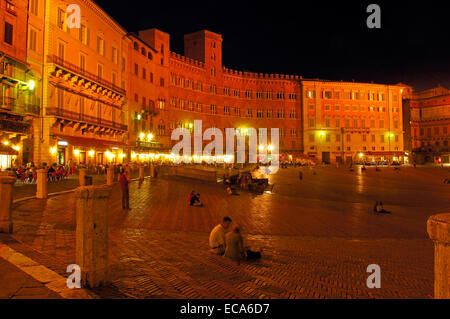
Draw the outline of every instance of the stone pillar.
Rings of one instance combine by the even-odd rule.
[[[155,166],[152,164],[151,163],[150,170],[150,176],[151,178],[155,178]]]
[[[80,187],[75,191],[76,203],[76,264],[80,266],[81,270],[81,278],[83,286],[89,288],[99,287],[108,283],[108,206],[112,188],[111,186],[101,185],[103,186],[94,186]]]
[[[144,170],[145,166],[144,165],[140,165],[142,166],[139,166],[139,180],[143,181],[144,179]]]
[[[0,209],[0,233],[13,233],[12,212],[14,186],[16,181],[15,177],[4,175],[0,175],[0,204],[1,202]]]
[[[448,214],[444,214],[431,216],[428,222],[428,233],[431,239],[433,240],[435,249],[435,299],[450,299],[450,213]]]
[[[79,186],[83,186],[87,185],[85,183],[85,178],[87,170],[86,168],[80,168],[79,171]]]
[[[114,168],[112,167],[108,168],[107,169],[107,185],[112,186],[114,182]]]
[[[40,169],[38,170],[37,171],[37,189],[36,198],[39,199],[45,199],[48,197],[47,184],[47,180],[48,178],[46,169]]]

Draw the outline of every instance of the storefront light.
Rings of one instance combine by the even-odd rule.
[[[269,151],[273,151],[274,150],[274,146],[273,145],[269,145],[268,148]]]
[[[95,153],[95,151],[94,150],[90,150],[88,153],[88,154],[90,157],[94,157]]]
[[[53,156],[54,155],[57,153],[57,148],[56,147],[52,147],[51,149],[50,147],[50,152]]]
[[[80,152],[81,151],[77,149],[76,148],[73,152],[75,156],[79,156]]]
[[[9,145],[9,141],[5,140],[4,142],[3,140],[3,144],[6,146],[7,146]]]
[[[18,145],[14,145],[12,148],[17,151],[20,151],[21,149],[22,148]]]
[[[153,134],[149,133],[147,136],[147,139],[149,142],[153,140],[154,137]]]

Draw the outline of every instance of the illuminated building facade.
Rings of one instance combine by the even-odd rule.
[[[404,103],[406,112],[410,113],[410,131],[409,132],[412,145],[412,153],[415,161],[419,164],[430,162],[435,163],[450,163],[450,149],[449,145],[450,139],[450,90],[440,87],[432,89],[418,92],[414,92]]]
[[[36,46],[35,50],[29,50],[29,59],[36,69],[41,70],[42,82],[42,118],[34,122],[34,156],[36,164],[65,164],[69,162],[90,165],[104,164],[110,162],[122,162],[127,146],[127,114],[126,93],[127,77],[126,66],[128,58],[126,54],[131,43],[126,32],[110,17],[92,1],[82,0],[68,2],[55,0],[44,1],[36,0],[38,8],[36,14],[31,14],[29,29],[35,32],[29,32],[30,41]],[[67,12],[67,6],[72,3],[79,5],[81,10],[81,21],[80,28],[68,26],[67,19],[72,17]],[[37,40],[30,40],[34,33]]]
[[[309,80],[302,80],[303,129],[304,151],[311,158],[316,158],[319,162],[330,163],[336,162],[345,163],[404,160],[403,145],[402,100],[403,87],[387,85]]]
[[[0,168],[8,168],[15,165],[19,165],[32,159],[32,142],[31,138],[33,117],[39,117],[39,98],[36,93],[38,89],[36,75],[30,68],[26,60],[27,46],[27,13],[28,1],[22,0],[14,1],[0,1],[0,8],[0,92]]]
[[[28,76],[35,79],[34,93],[28,108],[34,110],[30,140],[30,153],[36,165],[69,162],[94,165],[134,160],[139,153],[169,153],[176,141],[171,141],[171,133],[178,127],[193,131],[194,120],[202,120],[203,131],[209,128],[234,128],[244,132],[251,132],[250,128],[280,128],[279,151],[285,159],[307,157],[328,163],[337,161],[391,159],[403,157],[402,86],[306,80],[299,76],[258,73],[228,69],[222,63],[222,35],[205,30],[186,35],[184,39],[184,56],[170,51],[170,35],[157,29],[142,30],[137,34],[128,33],[92,1],[29,0],[28,28],[25,14],[21,35],[29,35],[21,42],[23,47],[21,58],[29,71],[23,83],[27,83]],[[67,9],[70,4],[79,4],[81,11],[80,27],[67,27],[75,19]],[[21,7],[26,10],[26,0]]]

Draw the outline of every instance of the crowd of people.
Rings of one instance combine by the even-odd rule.
[[[60,165],[55,164],[51,165],[46,165],[42,168],[47,169],[47,180],[50,182],[60,181],[65,179],[71,175],[76,174],[76,166],[67,164],[68,165]],[[25,165],[19,166],[14,168],[13,171],[16,176],[17,180],[25,184],[35,184],[37,180],[37,169],[34,163],[30,162]]]

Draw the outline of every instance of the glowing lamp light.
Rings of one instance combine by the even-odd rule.
[[[148,141],[152,141],[154,137],[154,135],[150,133],[150,134],[147,135],[147,139]]]
[[[273,151],[274,150],[274,146],[273,145],[269,145],[268,148],[269,151]]]
[[[359,155],[360,158],[364,157],[364,155],[365,154],[361,153]]]
[[[52,147],[51,149],[50,147],[50,152],[53,156],[54,155],[57,153],[57,148],[56,147]]]
[[[80,153],[81,152],[77,149],[76,148],[73,152],[75,156],[78,156]]]
[[[28,83],[28,89],[31,90],[31,91],[35,89],[35,82],[34,80],[30,80]]]
[[[3,140],[3,144],[6,146],[7,146],[9,145],[9,141],[5,140],[4,142]]]
[[[259,145],[259,149],[260,151],[264,151],[264,145]]]
[[[191,128],[193,128],[193,124],[191,122],[189,125],[189,128],[193,129]]]
[[[321,136],[325,136],[326,133],[323,131],[321,131],[320,134]]]
[[[88,153],[89,156],[92,157],[95,155],[95,151],[94,150],[90,150]]]
[[[140,140],[144,140],[145,138],[145,133],[140,133],[139,138],[140,136]]]
[[[142,117],[141,114],[138,114],[137,117],[138,120],[141,120]]]
[[[20,151],[21,147],[18,145],[16,145],[11,148],[15,149],[13,150]]]

